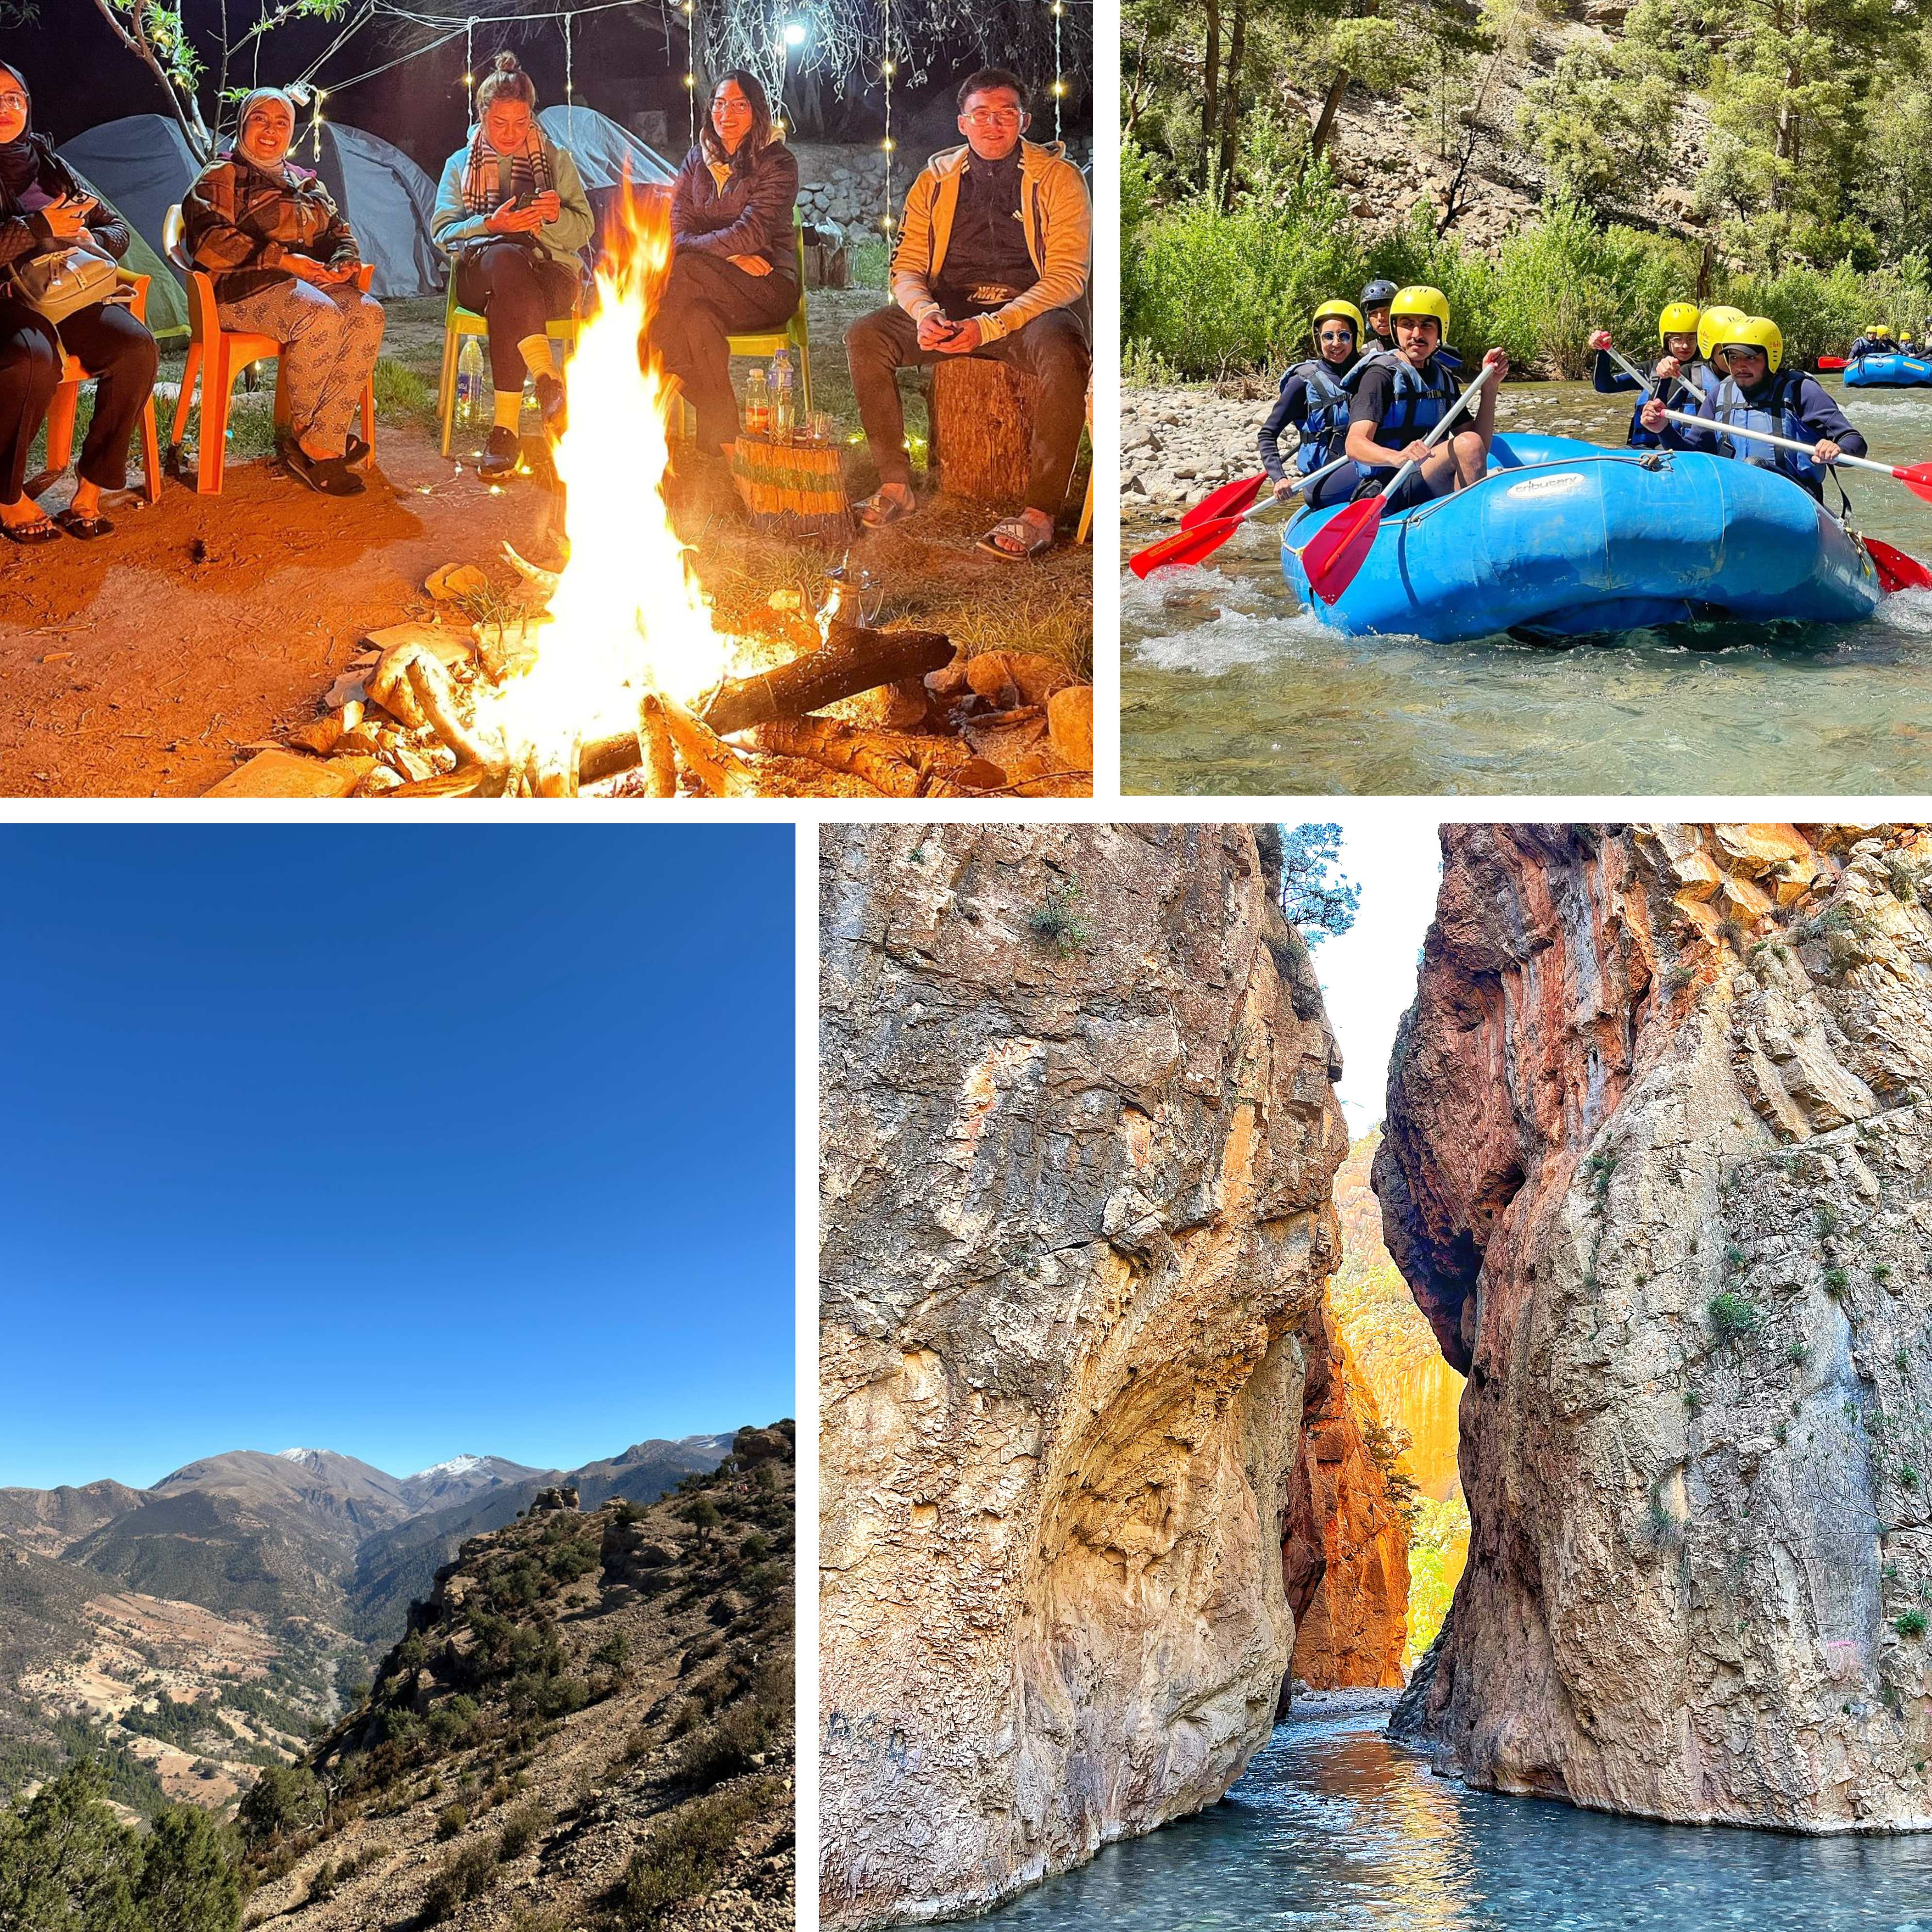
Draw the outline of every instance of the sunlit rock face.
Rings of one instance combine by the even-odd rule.
[[[1385,1135],[1373,1172],[1390,1248],[1452,1361],[1467,1372],[1460,1461],[1473,1520],[1472,1550],[1448,1624],[1399,1709],[1394,1730],[1476,1784],[1656,1816],[1818,1829],[1931,1826],[1932,1692],[1924,1633],[1932,1610],[1932,1298],[1926,1271],[1932,1120],[1932,843],[1917,826],[1446,827],[1438,914],[1390,1070]]]
[[[1343,1261],[1328,1290],[1328,1306],[1385,1426],[1410,1438],[1403,1465],[1424,1496],[1445,1502],[1460,1491],[1457,1462],[1457,1412],[1464,1380],[1445,1360],[1440,1345],[1383,1244],[1381,1207],[1370,1186],[1370,1167],[1382,1136],[1377,1130],[1355,1140],[1336,1178],[1334,1198],[1343,1233]]]
[[[1274,878],[1245,826],[827,826],[821,839],[821,1912],[829,1927],[966,1912],[1220,1797],[1269,1732],[1294,1640],[1281,1560],[1291,1476],[1300,1450],[1308,1323],[1340,1252],[1330,1188],[1347,1138],[1331,1087],[1340,1066],[1307,955],[1275,907]]]
[[[1296,1628],[1291,1676],[1312,1688],[1396,1687],[1402,1684],[1409,1581],[1407,1526],[1389,1491],[1387,1468],[1370,1446],[1380,1424],[1374,1399],[1325,1306],[1312,1314],[1306,1330],[1307,1360],[1299,1456],[1290,1479],[1288,1527],[1282,1550],[1284,1583]]]

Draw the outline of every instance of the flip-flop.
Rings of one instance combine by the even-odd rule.
[[[1000,519],[978,542],[976,548],[1010,562],[1027,561],[1052,550],[1055,539],[1053,532],[1040,533],[1024,518],[1016,516]],[[1010,548],[997,541],[1003,535],[1010,536],[1024,548]]]
[[[896,497],[887,498],[881,490],[856,506],[861,524],[868,530],[881,529],[915,514],[917,507],[916,500],[902,501]]]
[[[20,526],[0,521],[0,536],[22,547],[32,547],[57,540],[62,532],[52,519],[43,516]]]
[[[84,516],[70,508],[59,512],[52,520],[60,530],[78,540],[91,541],[112,534],[116,526],[112,521],[98,514]]]

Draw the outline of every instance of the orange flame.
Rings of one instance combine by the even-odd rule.
[[[598,266],[595,302],[565,370],[568,426],[556,448],[556,466],[566,488],[568,557],[552,597],[533,662],[486,700],[490,716],[478,721],[502,730],[507,746],[556,746],[627,712],[632,720],[646,688],[690,702],[716,684],[730,668],[729,640],[713,630],[708,605],[670,518],[664,485],[670,458],[669,416],[676,397],[654,351],[640,359],[640,340],[662,297],[673,255],[668,194],[634,194],[626,184],[619,234]]]

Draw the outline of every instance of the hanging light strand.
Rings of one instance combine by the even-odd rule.
[[[316,87],[310,92],[312,151],[314,158],[319,166],[320,158],[320,128],[322,119],[322,105],[325,91]]]
[[[894,150],[892,118],[892,85],[896,72],[891,0],[882,0],[883,29],[880,70],[884,94],[884,132],[882,147],[884,159],[884,204],[880,226],[888,247],[888,284],[890,287],[891,245],[895,224],[895,205],[892,190],[892,158]]]
[[[1056,141],[1061,140],[1062,104],[1066,90],[1062,61],[1062,18],[1064,10],[1064,0],[1053,0],[1052,9],[1054,26],[1054,78],[1053,89],[1054,116],[1054,135]]]
[[[566,104],[574,106],[573,34],[573,15],[567,11],[563,16],[563,36],[566,59]]]
[[[473,32],[476,21],[476,16],[470,16],[466,22],[464,31],[465,46],[465,69],[464,75],[469,121],[472,126],[475,123],[475,72],[473,56]]]

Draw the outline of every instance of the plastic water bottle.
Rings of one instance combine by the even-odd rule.
[[[747,380],[743,408],[743,427],[747,434],[761,436],[768,434],[771,424],[771,402],[764,370],[755,368]]]
[[[775,356],[772,367],[771,436],[773,442],[784,442],[791,440],[796,426],[793,370],[788,350],[780,350]]]
[[[484,415],[483,398],[486,386],[482,339],[472,335],[466,339],[459,355],[456,386],[456,420],[458,427],[467,432],[481,427]]]

